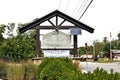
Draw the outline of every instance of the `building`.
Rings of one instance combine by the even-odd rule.
[[[110,55],[113,61],[114,60],[120,60],[120,50],[111,50],[111,54]]]

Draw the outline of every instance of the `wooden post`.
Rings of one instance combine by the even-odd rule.
[[[73,35],[74,43],[74,57],[77,57],[77,35]]]
[[[38,29],[36,29],[36,57],[40,57],[41,46],[40,45],[40,30]]]
[[[113,56],[112,58],[113,55],[111,50],[110,53],[110,60],[113,60]]]

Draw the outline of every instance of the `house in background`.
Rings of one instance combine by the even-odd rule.
[[[120,50],[111,50],[110,56],[111,60],[120,60]]]

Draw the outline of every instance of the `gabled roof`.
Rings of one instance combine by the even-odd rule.
[[[31,23],[30,23],[22,28],[19,29],[20,33],[22,33],[30,29],[32,29],[37,26],[38,26],[42,23],[56,16],[58,16],[71,23],[75,25],[76,26],[75,29],[77,27],[85,30],[91,33],[95,32],[94,31],[94,29],[87,25],[69,16],[57,10],[56,10],[52,12],[47,15],[42,17],[35,21]]]

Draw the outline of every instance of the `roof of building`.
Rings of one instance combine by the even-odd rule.
[[[112,54],[116,53],[114,54],[120,54],[120,50],[110,50],[114,53]]]
[[[73,24],[74,24],[73,28],[80,28],[89,32],[92,33],[94,32],[94,29],[91,27],[73,18],[57,10],[54,11],[42,17],[35,21],[30,23],[22,28],[19,29],[20,33],[22,33],[28,30],[35,28],[37,26],[39,26],[41,30],[41,28],[45,28],[43,27],[41,27],[40,24],[46,21],[50,21],[48,20],[56,16],[57,16]],[[46,29],[50,28],[52,27],[46,27]],[[65,28],[64,26],[63,29]],[[61,27],[60,25],[59,27]],[[68,28],[69,28],[69,27],[68,26]]]

